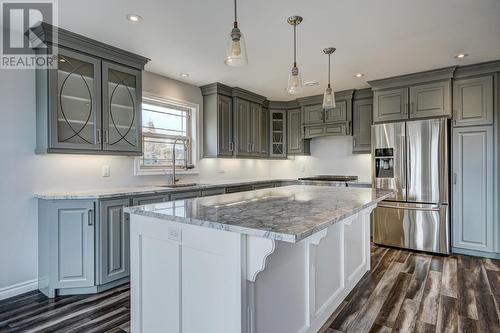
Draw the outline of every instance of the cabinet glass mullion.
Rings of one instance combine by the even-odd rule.
[[[110,151],[119,151],[136,152],[139,156],[142,151],[141,112],[141,100],[142,94],[141,75],[141,71],[109,62],[103,61],[102,65],[103,103],[103,149]]]
[[[61,48],[59,48],[58,57],[58,69],[49,70],[49,82],[51,94],[49,99],[51,114],[50,139],[52,148],[97,150],[101,149],[100,131],[101,127],[101,83],[100,60],[92,57]]]

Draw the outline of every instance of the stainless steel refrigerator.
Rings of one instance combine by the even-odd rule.
[[[433,119],[372,125],[372,157],[373,187],[384,189],[395,189],[397,192],[394,197],[380,203],[374,212],[373,219],[373,242],[380,244],[444,254],[449,253],[449,182],[448,123],[447,119]]]

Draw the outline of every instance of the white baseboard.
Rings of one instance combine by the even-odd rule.
[[[1,288],[0,289],[0,300],[6,299],[14,296],[38,289],[38,279],[35,279],[23,282],[9,286]]]

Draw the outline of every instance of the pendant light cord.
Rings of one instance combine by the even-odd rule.
[[[234,0],[234,26],[236,29],[238,25],[237,24],[237,0]]]
[[[330,82],[331,84],[330,78],[331,80],[331,68],[330,70],[331,65],[330,64],[331,54],[329,54],[328,57],[328,87],[329,89],[331,87]]]
[[[298,67],[296,65],[296,24],[294,24],[294,67]]]

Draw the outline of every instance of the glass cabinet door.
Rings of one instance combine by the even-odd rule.
[[[103,101],[103,149],[111,151],[136,152],[139,156],[142,152],[142,134],[140,130],[141,118],[141,98],[142,94],[141,77],[141,71],[111,63],[102,61],[102,81],[103,87],[102,91]]]
[[[286,157],[286,144],[285,140],[286,134],[286,126],[285,111],[271,111],[270,137],[271,149],[270,153],[271,157]]]
[[[51,87],[50,102],[51,117],[50,136],[51,148],[101,150],[101,111],[100,60],[95,58],[59,48],[58,61],[58,68],[49,71],[49,83]]]

